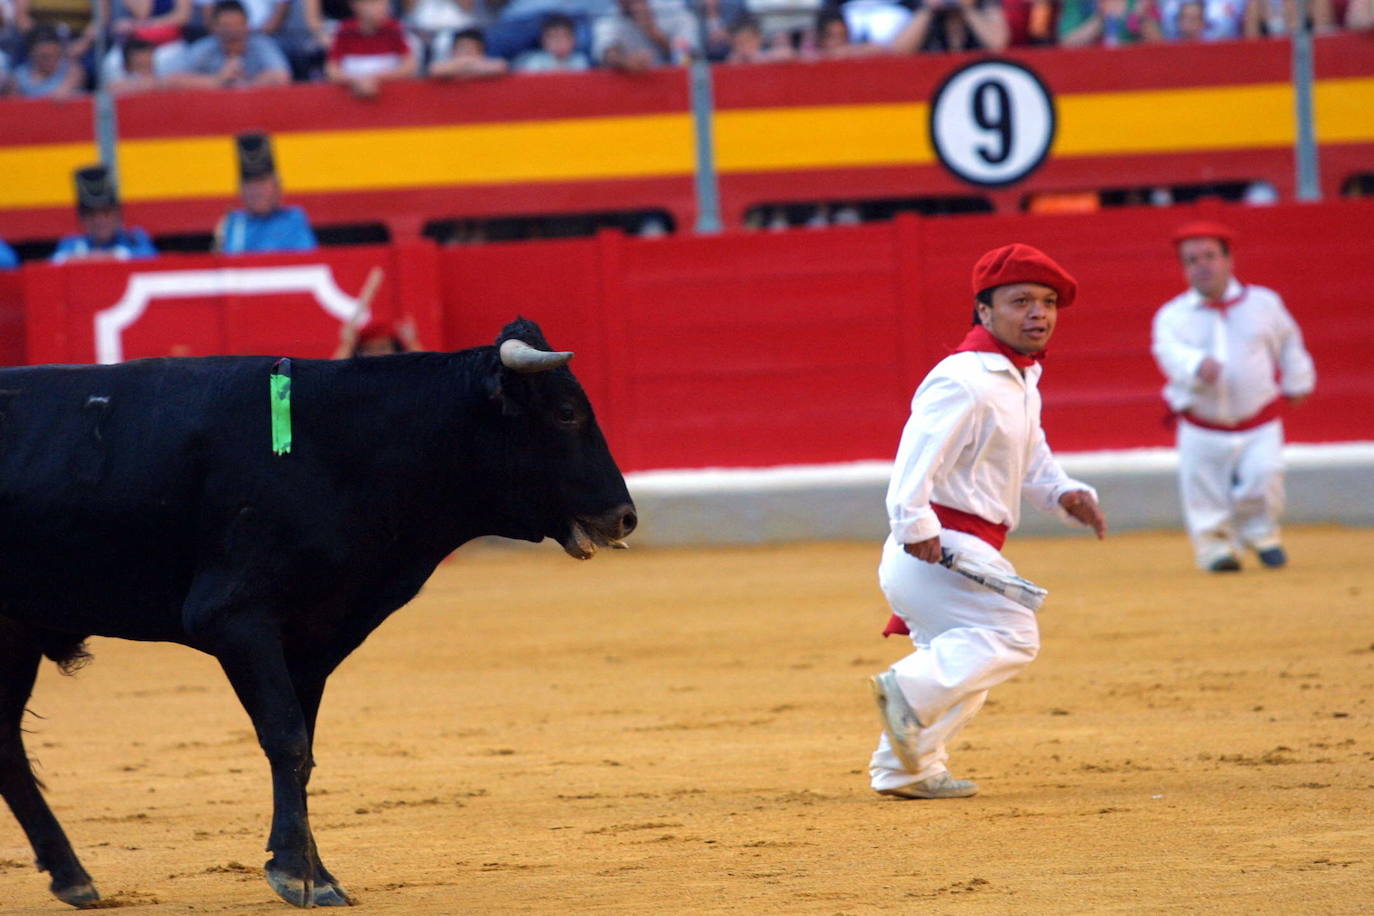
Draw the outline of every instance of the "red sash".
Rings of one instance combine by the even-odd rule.
[[[1008,529],[1006,525],[992,522],[970,513],[940,504],[932,502],[931,506],[943,528],[970,534],[984,541],[1000,551],[1006,540]],[[882,632],[883,637],[891,635],[909,635],[910,631],[903,620],[896,614],[892,614]]]
[[[1191,411],[1186,410],[1181,413],[1182,418],[1191,424],[1205,429],[1232,432],[1251,430],[1280,417],[1281,399],[1275,398],[1256,413],[1236,423],[1228,425],[1198,417]]]

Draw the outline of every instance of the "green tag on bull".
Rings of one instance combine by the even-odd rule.
[[[290,359],[283,358],[274,365],[269,381],[270,421],[273,453],[279,456],[287,454],[291,451],[292,445],[291,410],[291,374]]]

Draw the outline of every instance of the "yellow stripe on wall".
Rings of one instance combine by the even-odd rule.
[[[1255,86],[1083,94],[1059,97],[1059,131],[1051,154],[1071,156],[1179,152],[1265,147],[1290,144],[1294,135],[1293,96],[1285,84],[1265,84]]]
[[[75,197],[73,173],[76,169],[99,162],[99,153],[94,143],[64,143],[0,148],[0,208],[34,208],[73,204]]]
[[[687,113],[513,123],[280,133],[274,139],[279,167],[289,190],[321,192],[437,186],[488,185],[691,175],[694,165],[692,122]],[[1052,156],[1099,156],[1267,148],[1291,145],[1295,133],[1292,94],[1286,83],[1066,95],[1058,97],[1059,124]],[[936,161],[927,136],[928,105],[914,102],[726,110],[718,113],[715,124],[717,166],[722,173],[930,164]],[[232,196],[237,186],[232,137],[210,137],[128,140],[120,145],[122,196],[131,201]],[[94,144],[70,143],[0,148],[0,208],[69,206],[73,199],[71,172],[98,157]],[[1321,80],[1316,87],[1317,134],[1322,143],[1374,142],[1374,77]]]
[[[685,113],[533,122],[282,135],[276,142],[283,168],[283,178],[293,190],[314,191],[472,184],[503,184],[533,181],[572,181],[690,174],[694,166],[691,117]]]
[[[928,140],[926,103],[900,103],[727,110],[717,114],[714,126],[718,170],[722,172],[738,172],[890,165],[919,165],[934,162],[934,153]]]
[[[1352,142],[1367,141],[1374,137],[1374,77],[1322,80],[1314,85],[1315,130],[1320,142]]]

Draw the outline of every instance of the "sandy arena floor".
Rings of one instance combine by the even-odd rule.
[[[1023,676],[1001,687],[959,741],[952,764],[984,789],[975,799],[920,803],[881,799],[868,790],[864,770],[878,727],[864,679],[908,650],[877,635],[887,615],[874,579],[877,543],[615,553],[578,565],[555,548],[467,548],[441,570],[415,604],[392,618],[334,677],[323,709],[311,814],[324,859],[370,914],[417,916],[525,913],[1370,914],[1374,895],[1374,531],[1312,528],[1290,531],[1291,569],[1211,578],[1191,569],[1180,534],[1014,541],[1008,552],[1023,573],[1049,587],[1042,656]],[[55,808],[105,896],[131,914],[287,914],[260,876],[270,799],[266,768],[246,720],[212,661],[182,648],[95,640],[96,664],[71,679],[46,666],[32,702],[30,745]],[[0,914],[70,913],[48,894],[16,823],[0,812]]]

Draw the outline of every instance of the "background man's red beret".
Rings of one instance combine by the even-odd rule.
[[[1215,238],[1221,240],[1229,249],[1233,243],[1234,233],[1230,228],[1220,223],[1208,221],[1198,221],[1184,225],[1175,231],[1172,240],[1176,247],[1185,240],[1195,238]]]
[[[1076,298],[1077,284],[1073,277],[1052,259],[1034,247],[1020,243],[1014,243],[985,253],[975,264],[972,277],[972,286],[975,295],[985,290],[1009,284],[1029,282],[1042,284],[1055,290],[1058,295],[1058,308],[1069,307]]]

